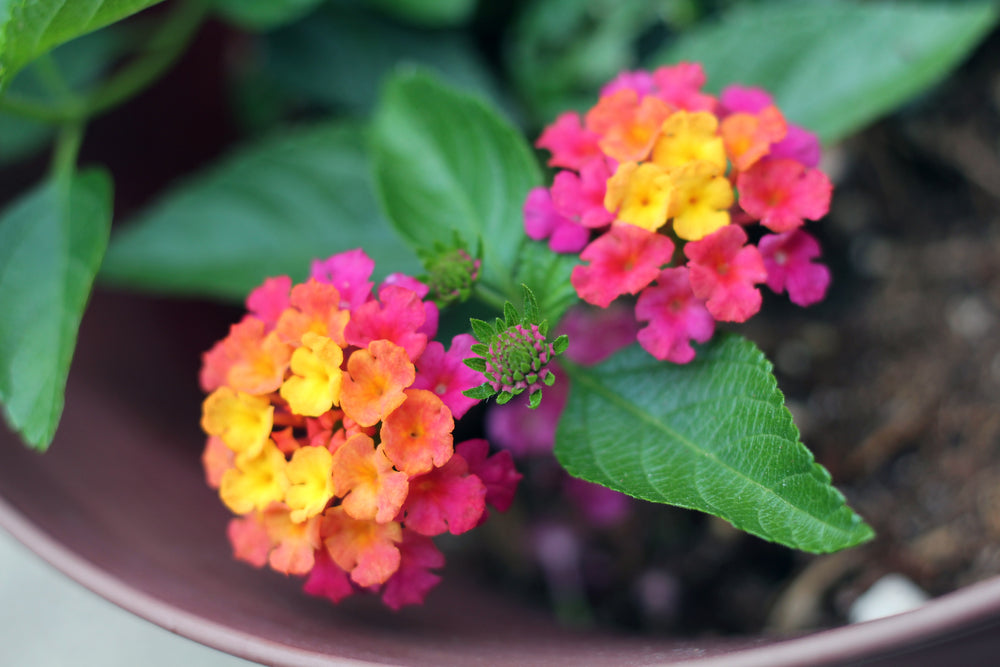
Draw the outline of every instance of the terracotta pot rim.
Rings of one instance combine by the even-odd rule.
[[[1000,615],[1000,580],[998,576],[939,597],[912,611],[881,619],[816,632],[789,639],[758,637],[763,644],[732,653],[676,662],[671,664],[723,665],[800,665],[805,655],[813,662],[854,660],[867,655],[882,654],[924,643],[978,621],[983,622]],[[80,556],[28,520],[5,500],[0,497],[0,525],[47,563],[96,594],[140,617],[182,636],[219,650],[264,664],[328,665],[331,656],[256,637],[190,612],[135,588]],[[339,657],[339,664],[370,665],[375,663]]]

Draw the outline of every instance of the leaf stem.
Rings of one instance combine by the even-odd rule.
[[[503,293],[492,286],[479,281],[475,286],[474,291],[474,296],[485,303],[496,308],[498,311],[503,312],[504,307],[508,300]]]
[[[54,180],[59,180],[71,175],[75,169],[76,163],[83,137],[84,123],[80,121],[63,123],[58,134],[50,170]]]

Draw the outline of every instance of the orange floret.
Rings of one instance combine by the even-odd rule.
[[[782,140],[787,133],[787,124],[779,109],[773,105],[764,108],[758,114],[736,113],[727,117],[722,121],[720,130],[727,151],[735,169],[744,171],[770,152],[771,145]]]
[[[291,411],[299,415],[317,417],[328,411],[339,402],[343,375],[340,366],[343,361],[343,350],[330,338],[311,332],[306,332],[302,337],[302,345],[292,354],[290,367],[293,374],[281,385],[280,395],[288,404]]]
[[[357,434],[350,437],[338,450],[334,458],[333,483],[337,490],[337,495],[344,497],[341,506],[348,515],[357,520],[373,520],[379,523],[385,523],[394,519],[405,501],[408,490],[408,477],[406,473],[394,470],[382,447],[376,448],[373,440],[365,434]]]
[[[623,89],[601,98],[595,106],[587,115],[586,120],[588,128],[600,134],[599,146],[606,155],[620,162],[629,161],[641,161],[648,157],[663,122],[674,111],[671,106],[659,98],[647,96],[639,100],[636,91]]]
[[[325,447],[305,447],[296,449],[286,467],[286,474],[290,485],[285,493],[285,503],[289,507],[291,521],[300,523],[321,513],[335,493],[335,488],[331,476],[333,465],[333,457]]]
[[[417,389],[407,389],[405,402],[384,420],[381,432],[382,444],[389,459],[397,468],[410,476],[418,475],[445,464],[453,455],[453,437],[454,421],[450,411],[436,394],[427,390]]]
[[[321,517],[317,516],[302,522],[295,521],[287,510],[277,509],[262,513],[262,519],[270,539],[274,546],[269,555],[268,562],[272,569],[290,575],[307,575],[315,563],[315,552],[322,544],[320,537]]]
[[[652,161],[661,166],[670,169],[677,168],[694,161],[706,161],[713,165],[719,174],[724,173],[726,168],[726,155],[722,138],[717,135],[718,123],[716,116],[707,112],[696,112],[678,111],[664,121],[652,152]]]
[[[339,346],[345,346],[344,329],[350,318],[350,311],[341,309],[341,295],[333,285],[311,279],[307,282],[293,287],[290,297],[290,307],[282,313],[277,323],[276,330],[281,339],[293,346],[298,346],[306,331],[330,338]]]
[[[270,439],[256,456],[243,458],[237,457],[236,467],[226,471],[222,476],[220,488],[220,496],[224,503],[236,514],[244,514],[254,510],[263,511],[272,504],[283,500],[288,484],[286,473],[286,458]]]
[[[203,413],[201,423],[203,430],[210,435],[220,437],[226,445],[240,457],[255,457],[267,441],[273,425],[273,417],[274,409],[266,397],[254,396],[226,387],[220,387],[207,397],[203,404]]]
[[[415,378],[415,368],[403,348],[387,340],[377,340],[371,342],[366,349],[359,349],[352,353],[347,364],[348,375],[344,380],[341,395],[341,406],[347,417],[364,427],[372,426],[389,414],[405,400],[404,389],[412,384]]]
[[[276,390],[281,384],[292,350],[272,332],[267,334],[265,323],[256,317],[247,316],[240,322],[232,326],[228,336],[217,343],[203,358],[200,382],[204,391],[212,391],[224,385],[252,394],[264,394]]]
[[[324,544],[331,558],[342,569],[350,573],[351,579],[360,586],[372,586],[384,583],[399,569],[401,557],[398,545],[402,540],[402,526],[396,522],[381,524],[371,521],[360,521],[352,518],[340,507],[333,507],[324,512],[321,530]]]

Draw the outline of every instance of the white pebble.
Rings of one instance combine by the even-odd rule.
[[[847,614],[850,622],[857,623],[893,615],[917,608],[929,599],[928,595],[908,578],[899,574],[889,574],[884,576],[872,585],[866,592],[857,598]]]

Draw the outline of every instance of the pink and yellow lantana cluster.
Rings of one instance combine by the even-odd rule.
[[[375,264],[359,249],[314,264],[310,281],[294,286],[288,277],[270,278],[247,297],[248,314],[204,356],[200,382],[208,396],[203,405],[202,427],[209,436],[203,458],[208,481],[235,515],[227,531],[236,557],[259,567],[266,565],[286,574],[305,576],[304,591],[338,601],[359,588],[380,592],[385,603],[393,608],[420,602],[440,578],[429,570],[443,566],[444,558],[430,538],[443,533],[461,534],[487,518],[486,503],[502,511],[510,505],[519,477],[507,452],[490,455],[487,441],[479,439],[453,444],[453,424],[476,402],[461,393],[481,383],[481,375],[463,365],[474,339],[469,334],[455,336],[449,349],[430,339],[436,334],[438,311],[421,282],[401,274],[388,277],[374,295],[369,279]]]
[[[581,299],[603,308],[624,294],[638,295],[634,315],[647,325],[638,332],[639,343],[656,358],[684,364],[695,356],[690,341],[705,342],[713,335],[716,321],[743,322],[759,310],[762,298],[756,284],[765,283],[778,294],[786,290],[794,304],[809,305],[823,299],[830,279],[828,268],[812,261],[820,255],[819,242],[801,229],[806,219],[817,220],[828,212],[832,186],[818,166],[820,149],[817,137],[787,122],[766,91],[732,85],[717,98],[701,91],[706,78],[699,64],[684,63],[650,72],[624,72],[602,90],[599,102],[582,117],[575,112],[562,113],[535,144],[551,152],[550,166],[561,168],[550,187],[531,191],[524,207],[526,234],[537,240],[547,239],[552,251],[578,254],[585,263],[572,271],[572,282]],[[765,230],[754,245],[744,227],[757,221]]]

